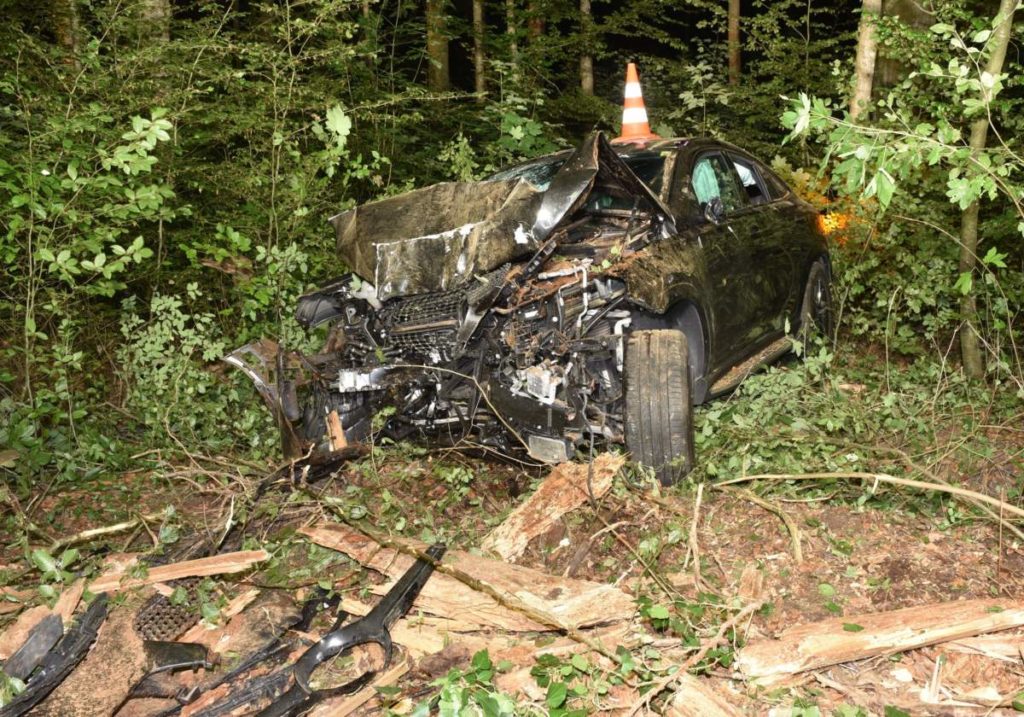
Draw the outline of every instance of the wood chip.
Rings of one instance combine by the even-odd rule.
[[[240,572],[248,569],[257,563],[267,560],[271,555],[263,550],[229,553],[150,568],[147,575],[142,578],[126,578],[124,568],[100,577],[89,586],[90,592],[95,593],[120,591],[140,586],[180,579],[188,577],[201,577]]]
[[[85,589],[85,580],[79,579],[61,593],[54,607],[54,612],[60,616],[65,626],[68,626],[72,621],[72,617],[81,599]]]
[[[686,674],[680,674],[676,680],[677,690],[671,703],[664,713],[667,717],[739,717],[742,713],[737,710],[728,699],[714,691],[709,684],[699,678]]]
[[[554,468],[530,497],[514,509],[503,522],[491,531],[481,543],[481,548],[485,551],[494,553],[507,560],[513,560],[523,554],[532,539],[547,532],[562,516],[589,501],[588,478],[591,468],[589,464],[563,463]],[[591,487],[595,499],[602,498],[610,488],[614,478],[626,461],[623,455],[605,453],[594,459]]]
[[[775,639],[758,640],[749,644],[740,651],[736,664],[747,679],[756,679],[765,684],[805,671],[881,655],[889,655],[929,645],[1024,625],[1024,600],[984,599],[933,604],[882,613],[837,618],[798,626],[785,630]]]
[[[613,585],[553,576],[536,570],[453,550],[445,554],[444,562],[496,591],[532,608],[550,615],[568,627],[578,628],[627,620],[635,613],[635,603],[631,597]],[[425,586],[414,604],[414,608],[450,621],[450,631],[472,631],[495,628],[511,631],[533,631],[550,629],[519,612],[502,605],[489,596],[450,576],[435,572]],[[364,565],[397,580],[415,561],[411,556],[379,545],[374,540],[343,525],[323,525],[298,531],[319,545],[343,552]],[[372,587],[376,594],[385,594],[394,583]]]

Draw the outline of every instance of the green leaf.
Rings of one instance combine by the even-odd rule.
[[[831,597],[835,595],[836,591],[834,587],[830,584],[826,583],[820,583],[818,587],[819,594],[825,597]]]
[[[1024,691],[1017,694],[1012,700],[1011,705],[1013,709],[1020,712],[1024,712]]]
[[[43,548],[38,548],[33,550],[30,557],[32,562],[39,570],[45,574],[56,574],[59,570],[55,559]]]
[[[973,278],[971,272],[961,272],[953,288],[965,296],[971,293],[973,286]]]
[[[972,42],[979,44],[983,44],[988,40],[992,33],[992,31],[988,29],[984,29],[976,33],[972,38]]]
[[[853,623],[843,623],[843,630],[849,632],[859,632],[865,629],[861,625]]]
[[[998,251],[995,247],[991,247],[982,259],[982,262],[987,265],[999,268],[1007,268],[1005,261],[1007,255]]]
[[[901,709],[891,705],[886,705],[884,708],[884,717],[910,717],[910,713],[906,712]]]
[[[554,682],[549,685],[546,698],[546,704],[551,710],[562,706],[566,699],[568,691],[567,685],[563,682]]]
[[[648,616],[652,619],[667,619],[671,616],[668,610],[664,605],[655,605],[648,609]]]
[[[892,176],[884,169],[880,169],[875,178],[877,195],[880,203],[883,209],[887,208],[891,201],[895,188],[895,182]]]
[[[339,147],[344,147],[351,130],[352,123],[350,118],[346,114],[341,105],[336,105],[327,110],[325,124],[328,130],[334,134]]]

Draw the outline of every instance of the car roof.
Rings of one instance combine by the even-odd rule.
[[[675,138],[661,138],[639,141],[621,142],[617,143],[613,141],[611,145],[618,154],[625,158],[666,151],[677,151],[687,148],[694,148],[715,147],[735,151],[743,155],[750,156],[748,152],[725,141],[708,137],[679,137]],[[567,158],[576,148],[569,148],[504,167],[499,171],[503,173],[518,167],[526,167],[545,164],[554,161]]]

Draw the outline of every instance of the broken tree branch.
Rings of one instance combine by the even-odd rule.
[[[922,490],[943,492],[963,498],[988,504],[1024,520],[1024,510],[977,491],[942,484],[895,477],[884,473],[848,472],[829,473],[785,474],[763,474],[743,476],[710,484],[716,488],[741,483],[761,480],[770,481],[852,479],[905,486]]]
[[[987,599],[941,603],[901,609],[889,612],[839,618],[801,625],[783,631],[777,638],[760,640],[749,644],[740,651],[736,664],[746,678],[767,684],[797,673],[881,655],[889,655],[929,645],[1024,625],[1024,600],[1006,601]]]
[[[748,490],[735,488],[724,488],[727,492],[732,493],[776,515],[782,521],[790,536],[793,555],[795,561],[798,565],[803,563],[803,556],[801,542],[801,533],[796,523],[789,514],[780,507],[760,497]]]

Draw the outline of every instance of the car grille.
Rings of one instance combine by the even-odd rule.
[[[428,359],[433,363],[451,360],[455,350],[456,334],[460,321],[460,313],[464,295],[462,291],[416,296],[400,299],[386,305],[379,314],[380,323],[385,333],[384,346],[406,356],[413,356]]]

